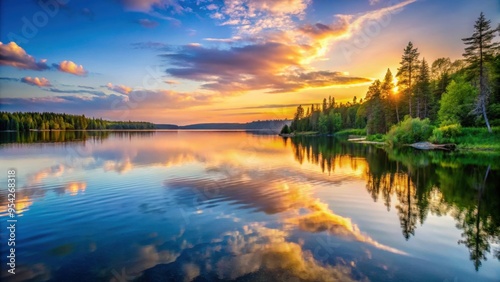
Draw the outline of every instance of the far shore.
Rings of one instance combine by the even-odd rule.
[[[301,137],[311,137],[311,138],[323,136],[330,137],[339,137],[353,143],[377,145],[392,147],[386,140],[386,135],[361,135],[351,130],[342,130],[344,131],[339,131],[334,134],[322,134],[316,131],[294,132],[286,134],[280,133],[279,136],[288,138]],[[448,151],[485,152],[499,152],[496,148],[492,147],[488,142],[483,142],[478,138],[474,138],[474,143],[465,143],[463,144],[459,142],[442,144],[427,142],[417,142],[410,144],[399,144],[395,147],[411,147],[420,150],[444,150]]]

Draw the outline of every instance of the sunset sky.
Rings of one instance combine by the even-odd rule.
[[[291,118],[297,105],[315,103],[330,95],[340,102],[364,97],[369,84],[375,79],[382,78],[388,67],[395,75],[402,52],[409,40],[430,63],[440,57],[461,58],[464,45],[460,39],[472,35],[474,22],[482,11],[495,24],[500,21],[500,5],[498,0],[467,1],[391,0],[119,0],[93,1],[65,0],[26,0],[12,1],[2,0],[0,14],[0,111],[48,111],[81,114],[113,120],[140,120],[158,123],[188,124],[206,122],[245,122],[254,120]]]

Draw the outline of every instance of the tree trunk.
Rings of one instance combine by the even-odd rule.
[[[486,125],[489,133],[492,133],[492,130],[490,126],[489,121],[487,117],[485,103],[483,100],[482,105],[482,110],[483,116],[485,120]]]
[[[420,93],[419,96],[417,99],[417,112],[416,114],[418,118],[421,118],[420,113]]]
[[[480,91],[479,95],[481,96],[479,100],[481,104],[481,108],[484,119],[489,133],[493,133],[492,132],[487,116],[485,103],[486,105],[486,95],[485,91],[486,91],[485,87],[483,67],[483,36],[481,32],[480,33],[480,38],[479,42],[480,52],[480,81]]]

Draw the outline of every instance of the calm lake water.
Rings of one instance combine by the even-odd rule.
[[[465,154],[408,150],[386,150],[369,145],[354,144],[332,138],[310,138],[286,139],[276,136],[236,132],[159,131],[155,132],[89,132],[10,134],[2,133],[0,148],[0,209],[1,231],[0,244],[3,281],[375,281],[500,281],[500,158],[493,154]],[[7,273],[7,174],[12,167],[17,171],[16,275]]]

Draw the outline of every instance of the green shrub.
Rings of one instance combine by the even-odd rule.
[[[462,134],[462,128],[460,124],[449,124],[451,125],[442,126],[433,130],[432,135],[429,140],[430,141],[434,143],[455,143],[456,138]]]
[[[368,141],[383,142],[385,141],[385,136],[382,134],[375,134],[367,136],[366,140]]]
[[[429,119],[413,118],[406,116],[404,120],[400,123],[396,125],[392,126],[386,137],[387,142],[392,146],[396,145],[409,144],[417,142],[424,141],[428,140],[431,136],[433,131],[433,126],[430,125]]]

